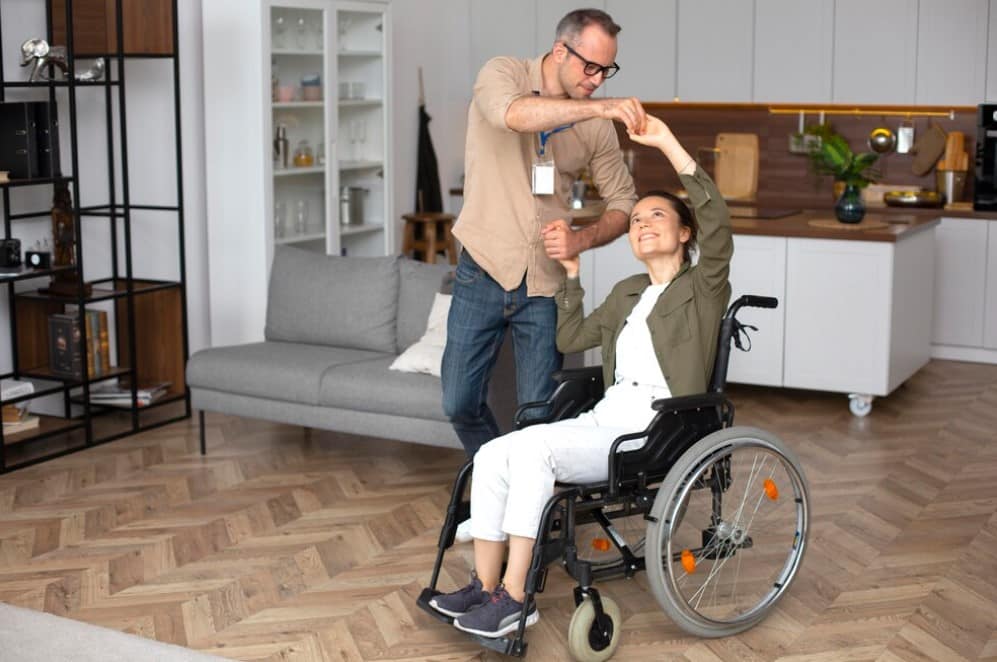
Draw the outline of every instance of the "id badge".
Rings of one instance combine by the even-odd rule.
[[[534,163],[532,167],[532,193],[535,195],[553,195],[555,192],[555,168],[553,160]]]

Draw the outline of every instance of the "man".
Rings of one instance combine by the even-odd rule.
[[[610,242],[626,231],[629,214],[636,198],[632,179],[623,162],[612,120],[619,121],[632,133],[643,134],[647,116],[637,99],[591,99],[593,93],[620,68],[615,63],[618,27],[604,11],[585,9],[571,12],[559,22],[551,52],[530,61],[498,56],[480,70],[469,111],[465,158],[464,207],[453,232],[464,248],[457,266],[442,368],[443,406],[469,457],[500,432],[486,401],[488,382],[507,327],[512,331],[517,373],[517,397],[519,404],[546,399],[555,388],[551,374],[561,367],[562,358],[555,345],[556,307],[552,297],[564,275],[557,260],[571,258],[581,251]],[[565,220],[571,182],[587,167],[607,207],[598,221],[575,232]]]

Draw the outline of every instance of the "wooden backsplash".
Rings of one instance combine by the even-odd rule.
[[[817,177],[811,173],[807,156],[789,153],[789,136],[798,130],[798,115],[772,114],[769,109],[777,106],[753,104],[646,103],[647,112],[663,119],[690,153],[697,158],[707,171],[713,172],[712,156],[707,152],[697,154],[697,148],[712,148],[718,132],[758,133],[760,149],[759,180],[757,202],[759,206],[817,209],[833,207],[834,202],[831,177]],[[629,141],[621,125],[617,124],[622,148],[636,151],[635,180],[638,192],[656,188],[675,189],[680,187],[677,177],[659,152]],[[976,134],[976,107],[899,107],[891,106],[890,110],[954,112],[954,120],[947,117],[913,117],[915,140],[935,121],[946,132],[956,130],[964,132],[971,165]],[[873,115],[836,115],[826,115],[826,120],[847,140],[854,151],[868,151],[867,138],[873,128],[884,125],[895,132],[905,117],[899,114]],[[935,170],[920,178],[911,172],[912,155],[892,153],[881,156],[877,163],[881,183],[921,186],[929,191],[935,188]],[[967,178],[963,199],[972,200],[972,176]],[[806,115],[806,124],[817,124],[818,116],[815,110]],[[842,109],[846,106],[825,105],[818,107]]]

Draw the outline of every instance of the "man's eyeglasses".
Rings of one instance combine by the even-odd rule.
[[[583,71],[586,76],[593,76],[601,73],[604,79],[612,78],[620,69],[619,65],[615,62],[610,65],[605,66],[595,62],[586,59],[573,49],[565,42],[561,42],[569,53],[581,60],[584,66]]]

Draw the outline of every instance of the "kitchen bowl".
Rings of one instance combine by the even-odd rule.
[[[896,136],[890,129],[883,127],[877,127],[871,132],[868,139],[869,148],[876,153],[882,154],[890,152],[895,148],[896,142]]]
[[[894,207],[925,207],[929,208],[940,207],[944,204],[944,199],[939,193],[932,191],[891,191],[884,193],[883,199],[886,205]]]

